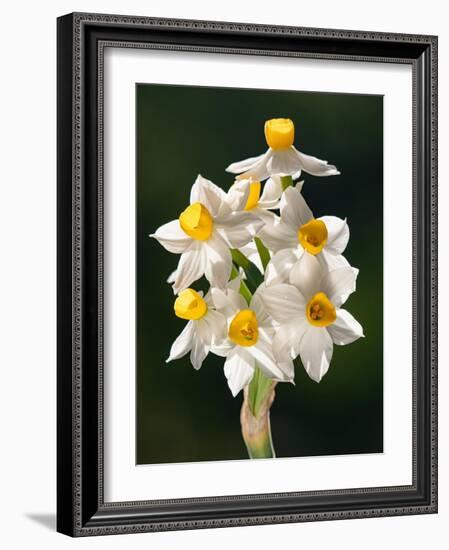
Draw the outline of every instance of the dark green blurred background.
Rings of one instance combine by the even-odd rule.
[[[198,372],[190,365],[189,357],[165,364],[171,344],[186,324],[173,313],[174,296],[166,278],[177,266],[179,256],[169,253],[155,240],[147,237],[161,225],[176,218],[189,202],[190,187],[199,173],[227,190],[234,178],[224,170],[229,163],[263,153],[266,149],[263,130],[264,120],[280,117],[292,118],[296,129],[295,145],[299,150],[334,163],[341,172],[340,176],[318,178],[303,174],[305,182],[303,193],[316,216],[333,215],[348,219],[351,236],[345,255],[352,265],[360,269],[357,292],[351,296],[345,306],[363,325],[366,338],[347,346],[335,346],[331,367],[320,385],[309,379],[303,368],[296,368],[296,385],[278,384],[271,414],[273,439],[277,457],[381,452],[383,448],[383,287],[383,98],[379,96],[301,92],[231,89],[138,84],[137,89],[137,348],[137,464],[152,463],[240,459],[248,458],[240,433],[239,413],[242,396],[232,397],[223,372],[223,359],[210,354]]]

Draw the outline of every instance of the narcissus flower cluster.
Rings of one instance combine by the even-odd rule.
[[[319,382],[329,369],[334,345],[346,345],[363,336],[363,328],[343,306],[350,294],[355,291],[358,270],[352,267],[343,255],[350,236],[347,220],[330,215],[316,218],[302,195],[303,181],[295,182],[303,172],[316,176],[331,176],[340,174],[334,165],[296,150],[294,144],[295,128],[291,119],[272,119],[265,122],[265,135],[268,149],[264,154],[228,165],[227,171],[236,174],[236,179],[227,192],[200,175],[192,185],[189,204],[175,219],[158,228],[152,235],[167,251],[180,256],[177,268],[168,278],[175,295],[174,314],[188,323],[172,345],[167,362],[180,358],[189,353],[193,368],[199,369],[209,352],[224,358],[224,373],[233,396],[250,384],[257,368],[267,377],[278,382],[294,382],[294,359],[299,358],[310,379]],[[251,292],[245,279],[249,266],[259,271],[260,283]],[[204,276],[210,287],[205,295],[193,287]]]

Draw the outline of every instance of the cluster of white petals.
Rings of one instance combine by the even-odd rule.
[[[193,368],[199,369],[209,352],[224,358],[224,373],[231,391],[234,396],[250,383],[257,367],[267,377],[280,382],[294,382],[294,360],[299,357],[309,377],[318,383],[329,369],[334,345],[346,345],[363,336],[363,328],[342,306],[355,289],[358,270],[350,266],[343,255],[349,239],[349,230],[346,220],[333,216],[314,217],[302,194],[303,182],[292,183],[302,171],[317,176],[339,175],[335,166],[300,152],[293,146],[294,126],[290,119],[274,119],[266,122],[265,133],[269,149],[261,156],[231,164],[226,170],[239,174],[227,192],[199,174],[191,189],[190,204],[179,218],[159,227],[152,236],[169,252],[180,255],[178,266],[168,279],[177,297],[174,306],[175,314],[188,322],[173,344],[167,362],[180,358],[189,353]],[[264,280],[249,298],[247,293],[240,293],[245,274],[231,275],[233,267],[233,250],[253,263],[263,275]],[[211,286],[205,296],[190,287],[204,276]],[[269,262],[260,252],[261,245],[269,256]]]
[[[194,238],[183,230],[179,220],[174,220],[160,227],[151,236],[158,240],[163,247],[170,252],[181,255],[177,270],[170,275],[169,282],[173,282],[173,291],[177,294],[205,275],[211,286],[224,289],[231,275],[232,263],[230,248],[238,248],[248,244],[263,226],[263,222],[256,216],[249,212],[241,211],[234,211],[229,204],[227,194],[220,188],[208,180],[199,175],[192,187],[190,197],[190,205],[202,205],[207,211],[210,217],[211,232],[207,239]],[[246,195],[247,201],[249,188]]]

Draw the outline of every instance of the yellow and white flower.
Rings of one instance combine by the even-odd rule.
[[[271,177],[263,184],[259,181],[254,181],[250,178],[246,179],[237,179],[227,192],[227,200],[233,211],[248,211],[263,218],[269,210],[278,209],[280,205],[280,200],[283,192],[281,180],[280,176],[276,175]]]
[[[190,288],[182,291],[174,302],[174,310],[177,317],[187,320],[188,322],[183,330],[172,345],[169,356],[166,363],[180,358],[190,352],[190,359],[191,363],[195,369],[199,369],[210,350],[211,346],[222,344],[227,335],[227,327],[225,317],[220,313],[216,311],[209,291],[204,298],[202,292],[197,292]]]
[[[250,179],[236,180],[227,193],[228,203],[234,211],[248,211],[255,215],[262,220],[264,224],[257,234],[263,241],[265,225],[271,225],[275,223],[276,215],[270,210],[278,209],[280,205],[280,201],[283,191],[280,176],[272,176],[262,186],[261,182],[254,182]],[[239,249],[263,274],[264,270],[262,265],[257,247],[253,240]],[[303,182],[297,184],[302,187]]]
[[[308,256],[314,256],[329,269],[333,269],[350,265],[342,255],[347,245],[349,238],[349,228],[346,221],[334,216],[325,216],[315,219],[311,211],[298,188],[290,186],[283,193],[280,206],[280,218],[276,217],[271,223],[266,223],[263,229],[263,242],[274,254],[267,268],[265,275],[265,282],[269,285],[288,281],[288,277],[296,270],[299,273],[305,269],[301,262]]]
[[[295,272],[290,279],[290,284],[277,284],[261,288],[260,296],[268,312],[280,324],[273,341],[273,351],[282,361],[299,356],[309,377],[318,383],[328,370],[332,356],[334,344],[341,345],[349,344],[364,336],[362,327],[349,312],[340,308],[355,289],[358,271],[348,266],[329,271],[324,268],[314,255],[306,255],[302,273]]]
[[[224,289],[231,273],[232,263],[230,248],[238,248],[247,244],[260,229],[263,223],[258,217],[247,211],[236,212],[232,210],[227,201],[226,193],[210,181],[199,175],[191,189],[190,204],[180,215],[178,219],[170,222],[158,228],[156,232],[150,236],[158,240],[163,247],[170,252],[182,255],[177,268],[167,281],[173,283],[173,288],[175,295],[190,286],[193,282],[205,275],[211,286]]]
[[[264,154],[241,161],[233,163],[227,167],[227,171],[235,174],[239,174],[238,178],[243,179],[250,178],[254,181],[262,181],[273,175],[289,175],[297,178],[303,171],[315,176],[324,176],[339,175],[340,173],[334,165],[330,165],[325,161],[298,151],[294,146],[295,129],[294,124],[290,119],[279,118],[265,121],[265,137],[269,148]]]
[[[226,358],[224,372],[233,396],[237,395],[252,379],[256,365],[269,378],[279,381],[293,381],[294,375],[293,363],[288,357],[280,363],[274,355],[272,349],[272,342],[275,331],[274,323],[267,313],[260,298],[258,290],[253,296],[249,306],[241,295],[231,288],[224,291],[213,288],[212,293],[213,301],[218,311],[222,313],[227,319],[227,339],[220,345],[212,345],[211,352]]]

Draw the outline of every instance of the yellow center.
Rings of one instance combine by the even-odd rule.
[[[295,129],[292,120],[288,119],[281,118],[277,119],[266,120],[264,129],[265,133],[265,136],[268,146],[275,150],[280,150],[287,149],[293,145]]]
[[[248,310],[242,310],[235,315],[230,325],[228,333],[229,338],[236,344],[245,347],[252,346],[256,344],[258,340],[258,322],[255,314],[252,310],[246,309]]]
[[[311,254],[314,255],[318,255],[326,244],[328,236],[328,232],[325,223],[320,220],[313,219],[300,227],[298,231],[298,240],[305,250]]]
[[[244,210],[248,211],[251,210],[257,206],[259,201],[261,189],[261,183],[259,182],[254,182],[250,183],[250,189],[248,198]]]
[[[207,208],[198,202],[189,206],[183,211],[179,217],[179,222],[183,231],[193,239],[203,241],[209,239],[213,230],[213,219]]]
[[[334,306],[329,299],[326,294],[322,292],[317,292],[307,304],[306,311],[307,318],[310,324],[319,327],[325,327],[333,323],[336,319],[336,311]]]
[[[207,313],[208,307],[205,301],[195,290],[188,288],[180,293],[174,304],[174,310],[177,317],[187,320],[199,320]]]

